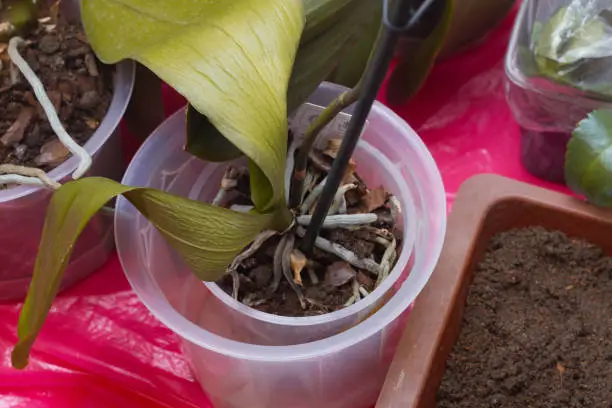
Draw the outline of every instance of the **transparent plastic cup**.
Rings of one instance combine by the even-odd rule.
[[[440,253],[446,226],[445,194],[439,173],[427,149],[408,125],[384,106],[376,102],[368,119],[369,123],[355,156],[359,173],[371,184],[381,182],[401,200],[405,209],[403,222],[406,246],[402,248],[399,264],[394,271],[384,296],[373,293],[369,304],[365,298],[360,307],[312,320],[266,315],[264,319],[229,303],[222,293],[212,294],[209,286],[198,280],[151,225],[123,198],[118,199],[115,226],[117,247],[124,270],[133,288],[153,314],[182,338],[184,349],[201,384],[217,407],[242,407],[265,408],[304,407],[355,408],[371,406],[375,402],[392,357],[410,306],[431,275]],[[143,145],[130,165],[123,182],[128,185],[151,186],[185,196],[207,198],[218,188],[223,166],[205,163],[182,151],[184,143],[184,112],[179,112],[162,124]],[[313,104],[326,105],[344,89],[333,84],[322,84],[310,99]]]
[[[593,110],[600,108],[612,108],[612,101],[602,99],[554,81],[549,78],[537,73],[529,46],[535,24],[544,24],[552,17],[559,7],[568,5],[573,0],[524,0],[518,13],[505,60],[506,82],[506,96],[514,116],[521,129],[521,161],[524,167],[535,176],[545,180],[561,184],[565,183],[564,170],[565,155],[567,144],[577,123]]]
[[[29,186],[20,186],[0,191],[0,294],[0,301],[22,299],[25,295],[30,282],[47,208],[51,195],[50,190]],[[96,131],[84,147],[93,157],[93,164],[87,176],[102,176],[119,180],[125,168],[119,131],[119,123],[128,105],[134,81],[134,62],[127,61],[116,65],[114,77],[114,91],[109,110]],[[106,261],[114,246],[112,216],[99,212],[86,228],[77,243],[63,282],[64,288],[78,281],[97,269]],[[78,158],[71,157],[48,174],[51,178],[63,183],[71,180],[71,175],[78,163]],[[79,18],[78,0],[61,2],[62,12],[71,18]]]

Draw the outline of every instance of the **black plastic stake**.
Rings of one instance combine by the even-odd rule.
[[[361,97],[356,104],[355,109],[340,147],[329,174],[324,188],[314,212],[309,226],[301,243],[301,250],[310,255],[316,238],[319,234],[323,221],[327,214],[336,192],[339,187],[362,132],[365,122],[388,70],[398,39],[403,32],[407,31],[415,25],[435,0],[383,0],[383,17],[384,29],[378,46],[374,51],[372,61],[364,75],[364,88]],[[414,8],[414,3],[422,3],[418,8]]]

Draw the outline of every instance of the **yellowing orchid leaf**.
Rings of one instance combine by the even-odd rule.
[[[12,364],[17,368],[26,367],[31,347],[42,326],[60,286],[61,281],[77,239],[91,218],[111,199],[122,194],[157,228],[171,246],[180,253],[185,262],[200,279],[211,281],[219,279],[236,255],[250,243],[260,231],[272,227],[282,219],[277,213],[266,214],[240,213],[177,196],[154,189],[125,186],[108,179],[91,177],[68,183],[56,190],[49,206],[29,291],[20,315],[18,327],[18,342],[12,352]]]
[[[97,55],[103,62],[114,63],[126,58],[135,59],[147,67],[189,100],[196,110],[206,116],[215,128],[250,158],[260,169],[259,175],[265,175],[265,180],[253,180],[257,184],[268,183],[270,195],[259,194],[254,203],[259,211],[267,211],[283,201],[283,178],[286,155],[287,131],[287,113],[286,104],[287,86],[304,22],[303,7],[300,0],[212,0],[204,1],[182,0],[88,0],[81,3],[83,24],[89,41]]]

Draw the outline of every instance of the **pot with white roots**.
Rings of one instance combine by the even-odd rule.
[[[365,131],[353,156],[357,171],[372,188],[381,185],[399,201],[402,212],[397,224],[402,236],[398,259],[386,278],[369,293],[346,307],[325,314],[301,317],[284,317],[256,310],[235,299],[215,284],[200,282],[150,223],[122,197],[118,201],[115,222],[115,233],[119,256],[127,277],[135,291],[153,314],[182,338],[184,349],[200,383],[217,407],[319,407],[340,408],[369,407],[375,402],[393,354],[410,306],[429,278],[440,252],[446,225],[445,195],[440,175],[427,149],[410,127],[387,108],[377,102],[372,108]],[[153,133],[141,148],[130,165],[123,180],[123,184],[153,187],[188,197],[212,202],[217,193],[227,165],[203,162],[183,151],[185,136],[185,117],[182,111],[169,119]],[[327,106],[344,89],[324,82],[308,101],[316,105]]]
[[[2,100],[2,117],[0,121],[0,179],[2,183],[0,200],[0,301],[21,299],[25,296],[32,274],[47,208],[54,188],[75,178],[87,175],[120,179],[125,167],[119,131],[119,123],[128,105],[134,81],[134,64],[130,61],[111,66],[104,66],[95,59],[80,28],[79,0],[63,0],[56,15],[40,14],[31,30],[14,34],[2,49],[2,96],[11,100]],[[62,284],[64,288],[89,275],[105,262],[114,246],[111,212],[99,212],[86,228],[78,241]]]

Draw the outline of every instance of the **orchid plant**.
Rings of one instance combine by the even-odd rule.
[[[369,0],[158,0],[88,0],[81,3],[82,22],[90,44],[102,62],[112,64],[130,57],[143,65],[188,99],[186,150],[205,161],[226,161],[244,155],[249,164],[251,198],[254,208],[249,212],[239,212],[169,194],[155,189],[125,186],[104,178],[86,177],[65,184],[55,190],[48,210],[32,281],[19,321],[17,343],[12,354],[13,366],[26,367],[31,347],[43,324],[58,290],[77,238],[88,222],[112,198],[122,195],[152,223],[200,279],[213,282],[223,276],[231,262],[263,231],[284,231],[292,224],[294,215],[287,204],[284,182],[287,154],[288,116],[327,78],[340,66],[344,55],[372,23],[372,13],[380,13],[382,2]],[[405,76],[402,85],[410,94],[420,85],[443,41],[452,8],[452,1],[442,1],[444,15],[425,42],[429,51],[405,67],[406,71],[418,72],[414,79]],[[352,98],[341,97],[320,116],[318,128],[342,108],[355,101],[359,94],[357,86]],[[317,126],[311,126],[310,137],[315,138]],[[369,36],[373,40],[365,44],[369,51],[376,36]]]

